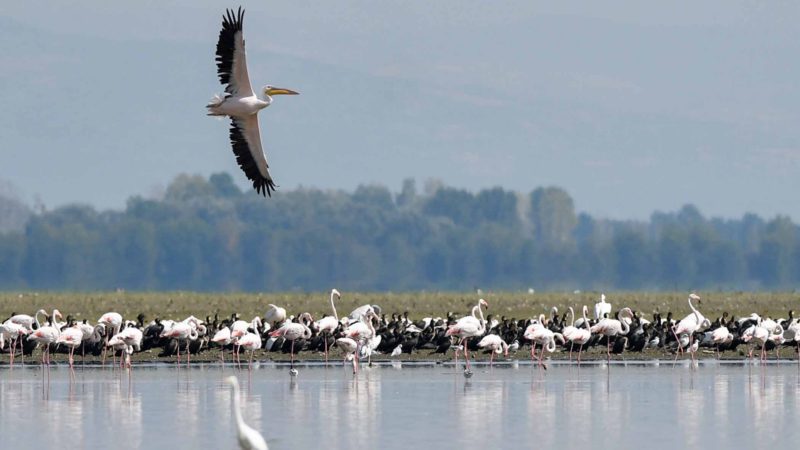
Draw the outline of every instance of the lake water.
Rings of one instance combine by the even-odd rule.
[[[245,420],[263,433],[271,449],[362,449],[457,448],[633,448],[676,448],[710,446],[717,448],[775,448],[800,439],[800,367],[797,363],[759,365],[702,363],[696,368],[665,364],[585,365],[552,364],[547,371],[523,364],[477,369],[469,381],[450,365],[387,365],[363,369],[357,378],[341,367],[302,366],[298,377],[292,380],[286,367],[262,364],[251,373],[208,365],[179,370],[165,365],[135,367],[129,379],[127,371],[96,368],[77,368],[72,382],[67,367],[53,367],[48,373],[37,367],[0,367],[0,448],[236,448],[229,389],[222,381],[224,377],[236,373],[243,388],[242,399]]]

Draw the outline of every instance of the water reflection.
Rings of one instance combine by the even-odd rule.
[[[248,424],[262,431],[271,448],[331,448],[396,448],[423,447],[514,448],[545,447],[622,448],[626,442],[647,442],[648,448],[688,448],[712,445],[733,448],[780,444],[798,439],[797,422],[800,403],[800,372],[796,366],[736,366],[717,364],[693,368],[680,366],[576,367],[551,366],[548,371],[521,370],[508,367],[477,371],[470,381],[450,370],[409,366],[364,369],[356,378],[346,369],[302,368],[299,377],[291,379],[284,369],[262,367],[251,374],[240,372],[243,414]],[[35,368],[0,370],[0,434],[4,448],[118,447],[143,448],[155,437],[163,447],[235,448],[234,426],[230,416],[230,390],[220,382],[227,373],[214,369],[140,368],[129,378],[126,371],[76,370],[73,380],[66,368],[56,367],[48,371]]]

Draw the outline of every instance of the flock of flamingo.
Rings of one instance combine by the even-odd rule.
[[[323,355],[327,363],[331,349],[338,349],[345,364],[352,362],[353,373],[358,373],[360,360],[371,362],[372,355],[385,354],[395,357],[411,353],[444,354],[453,349],[456,364],[463,353],[465,375],[470,375],[474,351],[488,352],[490,367],[498,355],[508,356],[527,345],[538,366],[546,368],[543,355],[561,350],[569,353],[569,361],[577,352],[577,364],[581,362],[584,351],[597,346],[604,348],[607,360],[614,354],[659,349],[676,357],[687,352],[693,360],[701,347],[716,352],[718,359],[725,351],[735,351],[742,345],[751,359],[756,349],[761,360],[766,360],[768,351],[775,350],[777,358],[781,347],[790,347],[800,354],[800,324],[791,310],[786,318],[775,319],[752,314],[737,319],[726,312],[712,322],[698,310],[699,296],[691,294],[688,299],[690,313],[680,320],[674,319],[671,312],[665,318],[656,312],[650,321],[626,306],[614,314],[604,294],[594,306],[594,318],[587,317],[590,308],[582,306],[582,317],[576,318],[572,307],[562,316],[554,306],[550,314],[521,320],[484,316],[490,305],[480,298],[469,315],[458,318],[452,312],[443,317],[428,317],[412,320],[407,312],[387,317],[378,305],[362,305],[343,318],[338,316],[335,303],[342,295],[334,288],[329,295],[332,314],[315,321],[308,311],[290,317],[284,308],[270,304],[265,316],[246,321],[234,314],[230,318],[208,317],[204,320],[191,316],[182,320],[156,319],[146,324],[141,314],[134,320],[123,320],[121,313],[105,313],[94,324],[63,317],[58,308],[49,313],[41,309],[33,315],[15,314],[0,324],[0,350],[6,353],[12,366],[17,358],[32,354],[37,346],[41,347],[41,364],[50,365],[52,352],[66,353],[70,368],[74,368],[74,354],[102,356],[103,365],[109,355],[121,365],[130,367],[132,353],[159,350],[161,356],[175,356],[178,364],[182,362],[181,352],[189,365],[193,354],[218,350],[222,364],[228,351],[235,365],[241,366],[241,351],[249,353],[248,368],[252,368],[256,352],[281,352],[290,354],[291,375],[298,374],[294,366],[296,354],[303,352]]]
[[[10,365],[41,347],[41,366],[49,367],[52,352],[66,352],[70,370],[74,370],[74,355],[76,351],[102,357],[103,365],[109,354],[114,361],[119,356],[119,366],[131,368],[131,354],[159,349],[162,356],[175,356],[178,365],[184,352],[187,366],[193,354],[218,350],[221,365],[225,366],[225,355],[230,352],[234,364],[241,369],[241,351],[249,352],[248,366],[250,370],[256,352],[282,352],[290,354],[290,374],[296,377],[295,354],[302,352],[323,354],[327,365],[331,348],[338,349],[343,364],[352,363],[353,374],[358,374],[361,360],[370,363],[373,354],[387,354],[392,358],[411,353],[445,354],[453,348],[456,367],[461,354],[464,360],[464,376],[471,377],[474,352],[488,353],[490,368],[498,356],[520,351],[523,346],[529,346],[531,359],[539,367],[547,369],[544,354],[563,350],[571,361],[575,352],[578,365],[585,350],[598,346],[609,361],[616,354],[654,349],[674,355],[674,359],[687,352],[693,361],[702,347],[720,358],[722,352],[736,351],[740,345],[751,359],[756,349],[762,362],[766,360],[768,351],[775,350],[778,359],[781,347],[791,347],[800,356],[800,323],[791,310],[786,318],[775,319],[752,314],[737,319],[726,312],[712,322],[697,309],[701,297],[691,293],[688,298],[689,314],[677,321],[670,311],[665,318],[656,312],[650,321],[627,306],[612,314],[612,308],[603,294],[595,305],[593,318],[588,318],[589,308],[583,305],[580,318],[576,318],[573,308],[561,315],[555,307],[546,315],[519,320],[483,315],[490,308],[487,300],[479,299],[468,316],[458,317],[451,313],[438,317],[409,318],[408,312],[386,316],[378,305],[362,305],[343,318],[336,313],[336,302],[342,295],[334,288],[330,294],[331,313],[316,321],[308,311],[291,317],[283,307],[270,304],[265,315],[245,322],[233,314],[230,318],[208,317],[204,321],[193,316],[180,320],[156,319],[146,324],[141,314],[134,320],[124,320],[121,314],[114,312],[103,314],[94,324],[63,317],[58,308],[49,313],[40,308],[34,315],[14,314],[0,324],[0,350],[8,354]],[[238,381],[230,376],[226,381],[234,391],[233,406],[241,448],[267,448],[263,438],[243,422],[238,404]]]

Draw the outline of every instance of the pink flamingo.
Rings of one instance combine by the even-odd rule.
[[[724,344],[728,344],[732,342],[734,337],[726,325],[723,325],[716,329],[712,333],[712,341],[716,348],[718,360],[721,358],[720,353],[719,347]]]
[[[176,363],[180,365],[180,353],[181,341],[187,341],[187,365],[190,365],[190,353],[188,349],[188,340],[195,340],[199,337],[197,320],[191,320],[187,322],[176,322],[171,329],[165,330],[161,333],[161,337],[165,337],[175,339],[177,340],[177,359]]]
[[[544,314],[540,314],[539,317],[531,322],[523,333],[523,337],[531,342],[531,361],[533,362],[535,358],[536,345],[535,338],[540,331],[545,328],[545,324],[546,320]]]
[[[488,309],[489,305],[484,299],[479,299],[478,305],[473,308],[472,315],[461,318],[454,324],[449,327],[444,335],[449,336],[457,336],[460,340],[460,344],[464,351],[466,363],[465,364],[465,373],[468,377],[472,373],[469,358],[468,347],[467,342],[469,338],[483,335],[485,332],[485,321],[481,307],[482,306]],[[481,318],[475,317],[476,309]],[[457,364],[457,350],[456,352],[456,366]]]
[[[64,345],[69,348],[69,367],[72,369],[74,365],[73,355],[76,348],[81,345],[83,338],[83,333],[77,325],[72,327],[67,328],[61,332],[56,341],[56,344]]]
[[[343,365],[346,364],[348,357],[352,357],[353,365],[353,374],[357,373],[356,357],[355,354],[359,344],[353,339],[346,337],[336,339],[336,344],[345,354]]]
[[[43,345],[42,358],[42,364],[50,365],[50,344],[55,343],[60,335],[60,330],[53,326],[44,326],[39,328],[30,334],[28,336],[27,340],[33,340]]]
[[[357,373],[360,363],[359,361],[362,356],[361,348],[362,349],[364,345],[369,345],[369,341],[375,336],[375,330],[371,320],[377,317],[373,311],[368,311],[365,315],[361,317],[359,321],[350,325],[345,331],[345,337],[349,338],[356,342],[355,361],[355,372]],[[371,347],[369,353],[368,365],[371,365]]]
[[[338,290],[332,289],[330,296],[330,301],[333,312],[333,316],[327,316],[314,323],[314,328],[316,328],[317,332],[322,335],[324,343],[325,355],[325,361],[328,362],[328,336],[332,335],[339,325],[339,321],[334,302],[334,296],[341,300],[341,295]]]
[[[237,320],[231,325],[230,337],[232,341],[236,341],[248,333],[248,329],[252,329],[255,333],[259,333],[260,328],[264,325],[261,318],[257,316],[255,316],[250,323],[243,320]],[[239,355],[240,345],[235,344],[234,349],[234,356],[238,361]],[[269,328],[269,324],[267,324],[267,329]]]
[[[572,345],[579,344],[578,364],[580,365],[583,346],[588,343],[591,338],[591,332],[589,329],[589,323],[587,317],[588,308],[584,304],[582,313],[583,317],[583,321],[582,324],[587,328],[576,328],[567,335],[566,328],[564,331],[564,337],[572,343],[570,350],[570,359],[571,361]]]
[[[109,312],[102,315],[97,324],[103,325],[105,328],[105,345],[103,350],[102,363],[104,366],[106,357],[106,350],[108,346],[109,337],[119,333],[122,323],[122,317],[119,313],[113,312]]]
[[[294,368],[294,344],[296,340],[301,338],[308,339],[313,335],[310,329],[306,324],[307,320],[309,324],[313,322],[312,316],[307,312],[300,315],[299,319],[300,323],[286,323],[280,328],[270,333],[270,337],[283,337],[291,342],[291,361],[290,370],[293,375],[296,372]]]
[[[236,344],[240,347],[244,347],[245,351],[250,351],[250,358],[248,364],[248,369],[252,371],[252,361],[254,356],[254,352],[260,349],[262,342],[260,336],[254,333],[248,332],[243,336],[236,338]]]
[[[493,334],[489,334],[481,339],[481,340],[478,344],[479,347],[490,351],[490,369],[493,364],[494,353],[498,354],[503,353],[506,358],[508,357],[508,345],[500,336]]]
[[[27,328],[20,324],[14,323],[9,320],[0,325],[0,334],[3,334],[10,342],[9,365],[13,367],[17,343],[19,342],[20,350],[22,353],[22,341],[20,341],[20,337],[25,336],[30,332]],[[23,366],[24,364],[24,352],[23,354]]]
[[[220,346],[220,352],[221,362],[224,366],[224,347],[228,345],[232,342],[231,329],[228,327],[223,327],[222,329],[218,330],[210,341],[215,343]]]
[[[607,339],[607,359],[610,363],[610,338],[620,335],[626,335],[631,331],[627,321],[614,319],[604,318],[589,329],[592,334],[603,334]],[[630,308],[625,307],[619,313],[619,317],[624,318],[622,317],[632,318],[633,314]]]
[[[701,328],[706,328],[710,325],[710,321],[706,318],[693,306],[692,301],[693,300],[700,302],[700,297],[693,293],[689,295],[688,302],[692,312],[671,329],[677,341],[679,341],[678,350],[679,354],[683,352],[678,336],[682,334],[687,334],[689,337],[689,345],[691,346],[693,342],[693,337],[694,333],[701,330]],[[695,356],[694,352],[691,352],[692,360],[694,361]]]

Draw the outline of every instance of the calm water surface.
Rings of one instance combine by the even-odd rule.
[[[693,367],[664,364],[573,366],[553,364],[547,372],[525,365],[479,369],[469,381],[449,366],[381,366],[363,370],[357,378],[339,367],[302,367],[298,378],[291,381],[287,368],[264,364],[251,373],[198,365],[189,370],[163,366],[138,367],[131,373],[95,368],[76,369],[73,382],[66,367],[53,367],[48,374],[40,368],[0,368],[0,440],[3,448],[137,448],[156,445],[160,448],[236,448],[229,390],[221,381],[234,372],[240,379],[245,420],[263,433],[271,449],[354,448],[372,449],[453,448],[462,444],[469,448],[630,448],[646,442],[651,449],[706,446],[768,448],[800,439],[800,367],[796,364],[757,366],[711,363]]]

